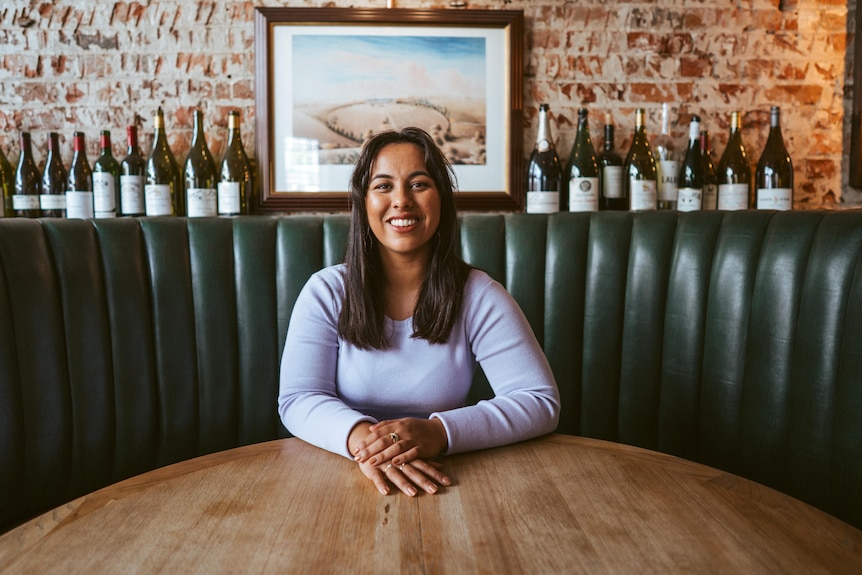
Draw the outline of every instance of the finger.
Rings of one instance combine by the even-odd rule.
[[[397,435],[393,437],[394,433],[385,435],[372,442],[367,448],[361,450],[355,455],[354,460],[360,463],[368,462],[372,465],[376,465],[380,463],[391,459],[401,453],[403,449],[407,448]]]
[[[446,474],[442,472],[440,463],[434,462],[419,459],[410,463],[409,465],[415,468],[435,481],[440,484],[446,486],[452,485],[452,481]]]
[[[434,494],[438,491],[440,482],[435,483],[429,476],[410,464],[405,464],[398,469],[415,485],[419,487],[429,494]]]
[[[392,458],[393,465],[400,466],[410,462],[419,458],[419,446],[415,446],[409,449],[408,449],[399,455]]]
[[[400,490],[406,495],[412,497],[416,495],[417,491],[416,487],[403,472],[394,466],[387,466],[385,473],[386,478],[390,481]]]
[[[376,468],[367,466],[360,466],[361,469],[366,476],[370,479],[377,489],[382,495],[388,495],[390,491],[388,483],[382,471]]]

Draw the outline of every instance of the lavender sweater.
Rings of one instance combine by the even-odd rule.
[[[550,433],[556,428],[560,407],[559,395],[551,369],[520,308],[503,287],[482,271],[472,270],[466,283],[461,313],[446,344],[433,344],[423,339],[412,338],[412,318],[402,321],[385,320],[392,334],[390,347],[384,350],[360,350],[338,337],[337,323],[344,295],[343,265],[325,268],[311,277],[299,295],[291,317],[281,363],[278,408],[283,423],[292,434],[312,444],[348,457],[347,436],[356,423],[404,417],[439,417],[448,434],[448,454],[503,445]],[[477,364],[483,368],[496,396],[472,406],[464,406]]]

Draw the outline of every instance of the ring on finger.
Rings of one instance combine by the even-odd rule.
[[[390,462],[383,471],[384,474],[386,474],[393,466]]]
[[[400,439],[400,438],[397,433],[393,433],[395,432],[389,434],[389,435],[393,443],[393,445],[397,443]]]

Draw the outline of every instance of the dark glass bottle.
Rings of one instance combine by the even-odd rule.
[[[102,130],[100,137],[100,155],[93,165],[93,192],[94,214],[95,218],[115,218],[118,214],[120,184],[119,180],[120,168],[112,153],[110,131]]]
[[[623,160],[621,155],[616,151],[614,141],[614,127],[610,114],[605,115],[603,151],[598,155],[598,161],[600,165],[600,191],[599,210],[618,210],[625,211],[629,209],[629,201],[625,193],[625,187],[623,183]]]
[[[253,191],[253,177],[250,163],[243,146],[240,130],[240,115],[238,111],[233,110],[228,113],[228,143],[220,165],[218,191],[218,215],[232,215],[249,214]]]
[[[176,215],[180,216],[185,214],[184,198],[182,192],[182,185],[177,165],[167,139],[163,111],[159,107],[154,116],[154,141],[152,150],[147,162],[145,186],[145,211],[147,216],[165,216]]]
[[[696,211],[701,209],[702,205],[703,183],[703,174],[701,154],[700,129],[700,116],[694,115],[690,119],[689,134],[689,144],[680,168],[678,179],[678,198],[677,207],[678,211]]]
[[[0,147],[0,199],[2,199],[2,209],[0,209],[0,217],[13,217],[12,198],[14,189],[15,173],[4,153]]]
[[[66,197],[67,173],[62,162],[59,146],[59,135],[55,132],[50,132],[48,140],[48,151],[42,175],[42,188],[40,200],[41,217],[66,217]]]
[[[14,193],[12,199],[13,216],[20,217],[37,218],[41,216],[41,175],[32,153],[31,137],[29,132],[20,132],[20,154],[15,174]]]
[[[751,173],[750,166],[742,140],[739,112],[732,112],[729,140],[719,162],[717,173],[718,192],[717,205],[719,210],[748,210],[751,192]]]
[[[700,133],[700,143],[703,191],[702,202],[702,210],[713,210],[717,209],[717,178],[710,148],[709,141],[709,132],[703,129]]]
[[[657,209],[657,189],[658,185],[656,164],[648,140],[645,125],[645,111],[637,108],[636,112],[634,136],[626,159],[624,171],[625,182],[630,203],[629,210],[634,211],[653,210]]]
[[[184,174],[188,217],[204,217],[217,215],[217,177],[214,159],[207,145],[203,125],[203,113],[199,110],[194,110],[194,133],[192,143],[184,165]]]
[[[785,210],[792,210],[794,173],[791,159],[786,149],[781,132],[780,123],[780,109],[776,106],[772,106],[770,114],[770,130],[766,144],[758,162],[755,179],[757,191],[756,209]]]
[[[529,161],[527,173],[526,213],[551,213],[559,210],[563,180],[561,165],[551,136],[549,112],[549,105],[544,103],[539,107],[538,128],[536,142]]]
[[[132,125],[127,127],[127,154],[120,164],[120,196],[119,213],[123,216],[142,216],[146,214],[144,196],[144,190],[147,167],[147,162],[141,155],[139,146],[136,126]]]
[[[569,159],[567,172],[568,176],[567,197],[562,199],[560,203],[561,209],[566,209],[571,212],[592,211],[598,211],[599,187],[599,166],[589,132],[588,112],[584,107],[578,110],[578,124],[575,141],[572,147]]]
[[[73,139],[74,153],[68,174],[66,198],[67,206],[67,218],[93,219],[94,213],[92,172],[86,155],[85,136],[83,132],[74,132]]]

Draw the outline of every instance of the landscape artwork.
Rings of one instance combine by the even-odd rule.
[[[353,165],[364,140],[376,132],[413,126],[421,127],[430,133],[453,165],[485,166],[486,162],[487,88],[486,37],[454,37],[371,34],[365,35],[296,34],[292,38],[291,60],[292,122],[293,152],[312,153],[318,165]]]

